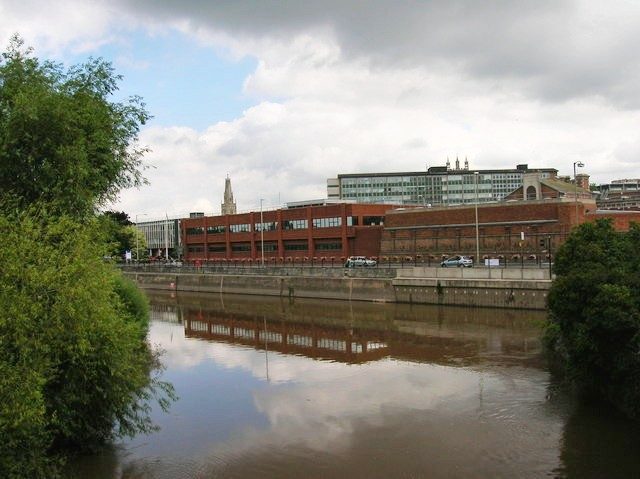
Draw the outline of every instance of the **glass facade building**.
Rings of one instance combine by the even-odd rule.
[[[343,174],[327,180],[327,194],[329,199],[349,200],[364,203],[399,204],[432,206],[451,205],[460,205],[478,202],[486,202],[499,201],[521,185],[524,173],[538,172],[542,178],[553,178],[557,176],[557,170],[552,168],[536,169],[529,169],[527,165],[518,165],[515,169],[469,170],[468,167],[453,169],[446,166],[434,167],[422,172]]]
[[[169,248],[169,254],[175,257],[180,254],[181,241],[180,230],[180,219],[176,218],[164,218],[164,219],[141,221],[135,226],[144,234],[150,256],[156,255],[163,256],[165,248]]]

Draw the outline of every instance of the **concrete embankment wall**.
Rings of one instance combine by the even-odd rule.
[[[336,276],[334,271],[324,277],[316,272],[312,275],[281,276],[273,275],[241,275],[214,273],[126,272],[141,288],[226,294],[245,294],[277,296],[287,298],[316,298],[340,300],[413,303],[418,304],[435,304],[522,309],[546,309],[546,298],[551,282],[548,278],[548,271],[540,270],[408,268],[397,271],[396,277],[389,277],[388,272],[382,277],[375,277],[369,269],[364,277],[357,271],[345,271],[342,276]]]

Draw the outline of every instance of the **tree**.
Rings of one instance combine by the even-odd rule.
[[[146,239],[129,219],[128,215],[123,212],[106,211],[99,217],[101,227],[104,233],[104,238],[108,245],[108,256],[123,258],[125,251],[133,251],[138,247],[145,251],[147,246]]]
[[[101,259],[109,252],[108,223],[126,238],[135,238],[118,213],[108,220],[95,217],[95,210],[122,188],[142,184],[141,156],[145,149],[135,146],[139,129],[149,117],[138,97],[121,104],[110,100],[120,78],[108,63],[96,59],[64,71],[60,65],[38,61],[16,36],[0,64],[0,236],[0,426],[0,477],[52,477],[68,453],[94,448],[115,437],[150,430],[149,400],[157,394],[162,407],[174,396],[170,386],[158,380],[156,356],[146,340],[148,317],[145,297],[112,266]]]
[[[575,230],[557,252],[554,269],[557,276],[549,295],[550,322],[547,331],[547,340],[563,364],[569,378],[585,392],[603,397],[633,417],[640,417],[640,262],[637,252],[640,247],[640,227],[633,224],[629,233],[615,232],[610,220],[600,220],[595,223],[585,223]]]
[[[0,63],[0,183],[3,187],[0,194],[22,207],[39,200],[55,206],[58,211],[76,216],[92,213],[95,208],[114,198],[122,188],[141,185],[144,181],[140,171],[142,156],[146,150],[137,145],[139,129],[150,118],[140,97],[133,97],[125,102],[110,101],[122,77],[115,75],[111,65],[100,59],[91,59],[86,64],[72,67],[65,71],[61,66],[50,62],[41,62],[34,58],[18,36],[14,36]]]

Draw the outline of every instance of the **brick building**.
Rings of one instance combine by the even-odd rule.
[[[478,247],[481,261],[485,258],[498,258],[503,261],[538,260],[545,259],[563,243],[573,227],[586,221],[594,221],[601,218],[611,218],[616,229],[620,231],[627,231],[631,222],[640,222],[640,212],[617,212],[596,210],[595,200],[588,198],[562,198],[534,200],[508,201],[477,206],[477,224],[476,221],[476,207],[466,206],[443,208],[418,208],[407,211],[394,210],[387,212],[381,243],[381,257],[406,257],[438,260],[444,256],[459,254],[475,257]],[[478,239],[476,246],[476,227]]]
[[[184,259],[188,261],[245,260],[260,261],[262,257],[262,246],[264,246],[264,258],[268,261],[288,261],[306,259],[329,259],[340,261],[351,255],[378,256],[385,212],[392,206],[387,205],[344,203],[333,203],[324,200],[317,202],[305,202],[290,204],[285,208],[274,210],[214,216],[206,216],[181,220],[181,234],[184,247]]]
[[[564,241],[574,225],[584,220],[585,203],[579,203],[577,220],[575,202],[564,199],[503,202],[477,206],[479,247],[480,258],[489,257],[515,261],[523,256],[536,258],[547,253],[547,246],[540,240],[549,241],[552,251]],[[389,211],[386,216],[381,245],[381,256],[411,256],[418,255],[435,259],[456,254],[476,256],[476,209],[473,205],[447,208],[420,208],[409,211]]]

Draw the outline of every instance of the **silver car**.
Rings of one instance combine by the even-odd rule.
[[[441,267],[473,267],[473,261],[470,257],[466,256],[457,255],[446,259],[441,262]]]

